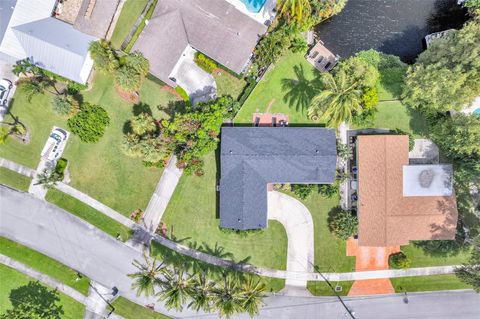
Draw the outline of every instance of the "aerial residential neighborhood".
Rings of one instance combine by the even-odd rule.
[[[480,0],[0,0],[0,319],[29,318],[60,319],[275,318],[479,318],[480,294]]]

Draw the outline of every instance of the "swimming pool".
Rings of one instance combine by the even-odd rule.
[[[475,115],[480,116],[480,108],[478,108],[474,110],[473,113]]]
[[[266,1],[267,0],[239,0],[243,3],[244,3],[248,10],[249,11],[253,13],[256,13],[260,12]]]

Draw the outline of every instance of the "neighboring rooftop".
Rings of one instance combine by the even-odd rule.
[[[304,127],[223,127],[221,135],[221,169],[220,192],[220,226],[224,228],[240,229],[242,230],[263,228],[267,226],[267,183],[294,183],[325,184],[334,183],[336,168],[336,139],[334,130],[322,128]]]
[[[133,50],[140,50],[150,62],[150,70],[152,74],[170,85],[174,84],[169,78],[173,69],[188,45],[201,52],[237,73],[242,72],[260,36],[266,32],[267,27],[252,19],[239,11],[225,0],[163,0],[158,2],[152,17],[133,46]]]
[[[73,25],[75,29],[87,34],[100,38],[106,38],[108,32],[111,26],[113,18],[116,12],[120,2],[120,0],[83,0],[79,12]]]
[[[455,196],[452,186],[452,167],[448,165],[409,165],[408,151],[409,147],[408,136],[398,135],[366,135],[357,137],[358,196],[359,238],[359,246],[385,246],[406,245],[411,240],[443,240],[454,239],[455,235],[458,215]]]
[[[17,1],[15,0],[1,0],[0,3],[0,43],[2,42],[4,35],[6,31],[15,7]]]

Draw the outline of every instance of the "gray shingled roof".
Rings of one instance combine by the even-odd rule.
[[[16,4],[16,0],[1,0],[0,3],[0,43],[2,42],[3,38],[4,35],[6,31],[12,15]]]
[[[89,43],[98,39],[83,33],[75,29],[70,25],[62,21],[52,18],[46,18],[44,19],[35,21],[14,27],[13,31],[27,54],[34,59],[34,63],[45,69],[62,76],[80,83],[86,82],[80,78],[80,73],[88,55]]]
[[[169,83],[168,77],[179,59],[187,44],[237,73],[241,73],[253,50],[260,36],[266,32],[268,28],[239,11],[225,0],[160,0],[157,5],[151,19],[138,38],[132,49],[141,51],[150,62],[150,72],[163,81]]]
[[[324,184],[333,183],[335,177],[336,163],[336,139],[334,130],[322,128],[304,127],[289,127],[285,128],[271,127],[223,127],[221,137],[221,169],[220,192],[220,227],[245,230],[263,228],[267,226],[267,183],[295,183]]]
[[[98,0],[96,1],[92,12],[90,16],[86,16],[87,9],[91,1],[92,0],[83,0],[81,7],[77,16],[74,24],[74,28],[84,33],[101,38],[105,38],[108,31],[112,22],[113,17],[116,11],[120,1],[118,0]]]

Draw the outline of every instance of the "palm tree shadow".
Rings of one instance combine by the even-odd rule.
[[[298,111],[302,111],[308,107],[312,99],[321,89],[321,85],[320,74],[318,74],[311,80],[306,78],[304,69],[303,65],[299,64],[294,66],[295,79],[291,79],[285,78],[281,80],[282,90],[286,92],[283,98],[284,102],[289,104],[290,107],[294,107]]]

